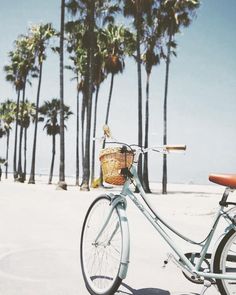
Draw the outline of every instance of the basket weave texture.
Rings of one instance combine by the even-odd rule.
[[[102,150],[99,157],[99,158],[101,162],[104,182],[115,185],[123,185],[125,181],[125,177],[121,174],[121,169],[124,168],[130,168],[132,164],[134,155],[132,151],[121,152],[121,148],[119,147],[115,147],[113,148],[107,148]]]

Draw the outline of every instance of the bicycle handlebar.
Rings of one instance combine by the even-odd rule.
[[[186,151],[186,145],[171,145],[155,146],[146,148],[142,146],[142,147],[139,146],[135,144],[132,144],[130,145],[126,143],[117,141],[116,140],[114,141],[107,141],[106,144],[116,144],[126,146],[130,151],[134,151],[136,153],[142,154],[146,153],[151,150],[156,152],[165,153],[163,154],[174,152],[182,151]],[[94,140],[104,140],[104,138],[94,138]],[[134,150],[133,148],[134,146]]]
[[[150,150],[164,154],[168,154],[172,152],[178,152],[185,151],[186,149],[186,145],[164,145],[162,146],[156,147],[144,148],[144,149],[139,147],[135,152],[134,162],[138,163],[137,162],[139,158],[140,154],[142,154],[146,153]]]
[[[186,145],[169,145],[157,146],[145,148],[146,147],[141,147],[135,144],[128,145],[127,143],[121,142],[118,141],[113,139],[113,141],[107,141],[106,144],[116,144],[124,146],[134,153],[134,162],[137,162],[140,155],[140,154],[144,154],[151,150],[155,152],[158,152],[164,154],[168,154],[174,152],[182,152],[186,151]],[[94,140],[104,140],[105,138],[103,137],[101,138],[94,138]],[[134,146],[134,150],[133,148]]]
[[[144,148],[140,148],[139,146],[139,149],[140,153],[144,153],[143,154],[149,151],[150,150],[157,152],[164,153],[164,154],[177,151],[185,151],[186,149],[186,145],[165,145],[161,146],[155,147]]]
[[[101,138],[104,142],[106,139],[107,138],[114,140],[110,142],[105,142],[109,144],[110,143],[120,144],[127,147],[137,155],[143,154],[151,150],[165,154],[176,151],[185,151],[186,149],[186,145],[162,145],[164,146],[146,148],[142,146],[134,145],[136,144],[129,145],[126,143],[119,142],[111,136],[111,132],[109,126],[105,124],[103,127],[104,136]],[[135,152],[132,148],[132,146],[137,147],[137,149]],[[95,137],[94,140],[96,140]]]

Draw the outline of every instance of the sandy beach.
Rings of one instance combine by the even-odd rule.
[[[67,191],[59,191],[55,189],[55,185],[48,185],[41,179],[34,185],[14,183],[12,179],[7,181],[3,179],[0,183],[0,214],[1,218],[0,237],[0,295],[87,295],[88,293],[84,285],[80,268],[79,251],[80,236],[82,224],[86,211],[93,199],[105,191],[101,189],[95,189],[88,192],[81,192],[77,187],[73,186],[73,180],[68,181],[69,185]],[[132,203],[128,202],[127,214],[129,221],[131,236],[131,254],[128,275],[117,294],[154,295],[176,295],[199,294],[202,286],[193,284],[186,280],[179,269],[170,262],[165,269],[162,268],[164,260],[171,251],[169,247],[136,209]],[[169,192],[167,196],[160,195],[160,185],[152,185],[154,193],[147,196],[153,205],[167,221],[184,234],[195,240],[199,241],[204,239],[210,228],[219,201],[224,188],[213,185],[202,186],[198,185],[169,185]],[[179,246],[183,247],[187,252],[197,251],[197,248],[177,240]],[[210,295],[220,294],[213,285],[205,294]],[[218,235],[220,235],[224,224],[222,223],[219,228]],[[116,192],[120,188],[114,188]]]

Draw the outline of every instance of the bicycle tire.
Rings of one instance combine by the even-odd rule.
[[[213,263],[213,269],[214,273],[227,274],[228,272],[230,273],[235,272],[235,276],[236,274],[236,231],[232,228],[224,237],[219,244],[216,251]],[[236,293],[236,280],[228,280],[216,279],[216,283],[219,291],[222,295],[235,295]]]
[[[82,272],[86,287],[90,294],[95,295],[112,295],[117,291],[122,281],[122,280],[119,276],[119,270],[120,270],[123,247],[123,235],[121,219],[117,208],[114,208],[112,215],[104,231],[99,239],[102,242],[94,243],[94,242],[106,219],[109,213],[111,201],[110,197],[103,195],[94,200],[89,208],[84,221],[82,230],[80,248],[80,255]],[[112,235],[112,240],[108,241]],[[113,269],[111,266],[115,264]]]

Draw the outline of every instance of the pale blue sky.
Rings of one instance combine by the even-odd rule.
[[[168,104],[168,117],[169,143],[186,143],[188,147],[187,153],[183,155],[169,155],[169,182],[184,182],[207,183],[208,173],[213,172],[223,172],[236,173],[236,159],[235,155],[236,143],[236,60],[235,56],[236,48],[236,0],[203,0],[196,19],[191,26],[176,37],[178,45],[178,57],[172,60],[170,68],[170,74]],[[10,98],[15,98],[15,94],[11,86],[5,82],[2,68],[8,61],[7,52],[13,48],[13,42],[19,34],[25,34],[30,23],[51,22],[58,28],[60,17],[60,0],[45,1],[27,0],[7,2],[0,0],[1,5],[0,16],[1,21],[0,32],[0,101]],[[112,100],[110,124],[114,137],[134,144],[137,140],[137,83],[136,66],[133,60],[126,60],[126,68],[124,74],[115,78],[114,92]],[[150,83],[150,102],[151,106],[150,121],[150,144],[155,145],[162,143],[162,116],[164,85],[164,63],[153,71]],[[41,101],[59,96],[59,80],[58,57],[49,53],[44,69],[44,77],[42,83],[42,90]],[[43,134],[42,124],[39,128],[39,144],[37,152],[37,172],[48,173],[51,155],[51,139]],[[75,175],[75,115],[68,123],[68,130],[66,136],[66,169],[67,175]],[[100,133],[104,121],[110,78],[107,82],[103,83],[100,95],[98,129]],[[74,83],[70,81],[71,75],[66,70],[65,83],[65,103],[70,105],[75,111],[76,96]],[[159,155],[150,155],[150,180],[161,180],[161,161]],[[36,90],[35,82],[32,88],[28,88],[26,96],[31,100],[35,102]],[[32,132],[29,132],[28,171],[31,158]],[[5,155],[5,140],[0,140],[0,157]],[[145,96],[145,74],[143,70],[143,93]],[[58,160],[55,167],[55,173],[58,173]]]

